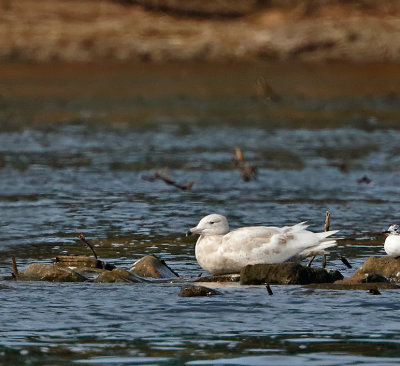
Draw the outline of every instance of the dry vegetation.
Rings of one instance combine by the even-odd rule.
[[[286,60],[319,61],[334,60],[399,62],[400,58],[400,0],[390,0],[379,2],[368,0],[351,1],[329,0],[241,0],[198,1],[158,0],[117,1],[95,0],[0,0],[0,61],[31,61],[40,62],[63,61],[97,61],[101,60],[126,61],[136,60],[157,61],[182,60],[251,60],[258,59],[279,61]]]

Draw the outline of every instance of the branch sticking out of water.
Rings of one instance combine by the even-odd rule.
[[[326,211],[325,219],[325,223],[324,228],[325,232],[329,231],[330,225],[330,212],[328,211]],[[322,253],[322,268],[325,268],[326,266],[326,254],[324,253]],[[316,255],[314,255],[310,260],[307,265],[307,267],[311,267],[312,262],[313,262],[316,257]]]
[[[326,211],[325,220],[325,226],[324,228],[325,232],[329,231],[330,225],[330,212],[328,211]]]
[[[316,257],[316,255],[313,255],[306,266],[309,267],[311,267],[311,265]]]
[[[19,274],[17,266],[15,259],[15,257],[13,256],[11,257],[12,267],[12,276],[15,278],[17,278],[18,274]]]
[[[346,258],[342,256],[341,258],[340,258],[343,263],[344,264],[345,264],[347,268],[351,269],[352,267],[351,265]]]
[[[95,258],[98,259],[98,257],[93,247],[86,239],[83,233],[81,232],[77,229],[76,228],[76,233],[77,231],[78,235],[81,240],[82,241],[90,248]]]
[[[166,168],[160,171],[156,172],[155,172],[153,176],[148,176],[142,175],[142,179],[150,182],[154,182],[156,180],[161,180],[165,182],[166,184],[171,185],[182,190],[186,191],[190,191],[194,183],[194,182],[190,181],[185,185],[181,185],[172,180],[168,177],[168,169]]]
[[[235,155],[234,162],[235,166],[239,171],[242,178],[245,182],[252,180],[256,180],[258,175],[257,168],[256,166],[248,163],[244,158],[242,150],[236,146],[235,151]]]
[[[261,76],[256,81],[256,97],[260,99],[266,101],[278,102],[282,99],[281,98],[268,83],[266,79],[265,78]]]

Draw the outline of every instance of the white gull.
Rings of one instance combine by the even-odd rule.
[[[383,233],[387,234],[387,237],[384,244],[384,249],[386,253],[390,256],[395,258],[400,257],[400,229],[398,225],[392,225]]]
[[[196,259],[203,269],[215,275],[219,274],[238,273],[245,265],[264,263],[281,263],[295,256],[305,257],[317,254],[326,253],[325,249],[336,245],[336,240],[326,237],[335,234],[338,230],[316,233],[306,230],[308,226],[303,222],[293,226],[279,227],[254,226],[243,227],[229,232],[229,225],[225,216],[217,214],[212,214],[202,218],[196,227],[191,228],[188,234],[199,234],[195,249]]]

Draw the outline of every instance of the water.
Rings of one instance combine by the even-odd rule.
[[[331,229],[340,229],[341,240],[328,259],[328,265],[348,276],[354,271],[345,268],[339,258],[344,254],[356,269],[368,256],[383,256],[381,231],[399,220],[400,187],[398,70],[373,67],[376,79],[366,78],[373,66],[333,68],[334,74],[329,77],[328,66],[317,69],[313,77],[308,66],[275,68],[235,66],[217,67],[218,74],[201,66],[172,67],[163,71],[151,65],[142,68],[109,66],[100,68],[10,65],[0,71],[2,82],[0,121],[0,262],[0,276],[11,273],[10,256],[15,255],[20,269],[35,261],[49,262],[57,254],[90,254],[74,231],[78,227],[95,246],[100,257],[126,268],[145,254],[158,254],[185,278],[203,273],[194,258],[194,239],[183,234],[207,213],[218,212],[228,215],[232,227],[257,224],[286,225],[308,220],[312,230],[323,230],[325,211],[331,211]],[[264,286],[217,285],[224,295],[210,298],[179,298],[180,284],[67,284],[0,282],[8,288],[0,289],[0,364],[31,365],[288,365],[392,365],[400,363],[399,292],[386,290],[376,297],[361,291],[310,290],[299,286],[273,286],[274,295],[269,297]],[[246,158],[260,169],[258,181],[243,182],[231,162],[236,145],[242,148]],[[258,74],[268,75],[283,98],[278,103],[253,98],[252,85]],[[180,190],[161,181],[149,182],[141,178],[168,166],[170,178],[180,184],[195,182],[190,192]],[[346,75],[354,90],[342,89]],[[366,175],[371,183],[358,182]],[[289,88],[295,74],[297,83]]]

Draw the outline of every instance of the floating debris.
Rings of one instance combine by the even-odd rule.
[[[357,183],[362,184],[369,184],[373,181],[370,178],[365,175],[362,178],[358,179],[357,178]]]
[[[240,148],[236,147],[235,150],[235,155],[234,162],[235,166],[239,171],[242,179],[246,182],[252,180],[256,180],[258,176],[257,167],[245,161],[242,151]]]
[[[144,180],[151,182],[153,182],[157,180],[161,180],[165,182],[166,184],[171,185],[182,190],[186,191],[190,191],[194,183],[194,182],[190,181],[185,185],[183,185],[179,184],[172,180],[168,177],[168,168],[164,168],[163,170],[156,172],[155,172],[153,176],[149,176],[143,175],[140,177]]]

